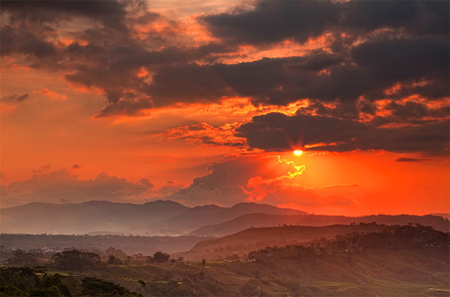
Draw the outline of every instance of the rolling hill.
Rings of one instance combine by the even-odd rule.
[[[375,224],[363,224],[354,225],[338,225],[314,227],[312,226],[289,226],[271,227],[251,228],[238,232],[234,234],[218,238],[200,241],[189,251],[175,254],[174,256],[181,256],[189,260],[202,260],[203,258],[209,260],[229,258],[230,255],[234,255],[242,256],[248,252],[269,246],[279,246],[305,244],[309,244],[315,240],[326,240],[331,239],[338,235],[344,235],[356,232],[362,233],[369,232],[378,232],[385,229],[386,226]]]

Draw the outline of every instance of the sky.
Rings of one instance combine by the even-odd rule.
[[[159,199],[176,201],[188,206],[215,204],[228,207],[241,202],[254,202],[298,209],[315,214],[341,215],[449,213],[450,209],[449,136],[449,1],[232,1],[228,0],[200,1],[193,0],[69,1],[1,1],[1,95],[0,99],[1,159],[1,208],[12,207],[32,202],[73,203],[94,200],[105,200],[140,204]],[[292,154],[301,149],[302,155]]]

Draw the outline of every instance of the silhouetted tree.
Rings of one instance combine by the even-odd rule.
[[[77,250],[73,250],[69,251],[65,251],[61,253],[56,253],[52,258],[55,264],[58,269],[79,270],[87,266],[95,267],[100,261],[100,257],[98,254],[89,252],[81,252]]]
[[[160,252],[162,251],[158,251],[153,254],[153,258],[154,262],[159,263],[164,263],[169,261],[170,255],[166,253]]]

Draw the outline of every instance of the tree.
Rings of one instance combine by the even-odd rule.
[[[12,257],[7,260],[6,262],[7,264],[25,266],[33,266],[37,265],[37,260],[36,255],[32,254],[33,253],[28,253],[19,249],[14,251]]]
[[[96,267],[100,261],[100,257],[98,254],[89,252],[81,252],[77,250],[72,250],[70,251],[65,251],[61,253],[56,253],[52,258],[55,264],[58,269],[76,270],[80,270],[87,266]]]
[[[106,260],[107,264],[116,265],[121,265],[124,263],[121,260],[113,255],[109,255],[107,262]]]
[[[130,291],[120,285],[109,282],[101,279],[85,277],[82,281],[82,285],[83,289],[82,291],[82,295],[97,296],[114,296],[116,295],[121,296],[126,294],[130,296]]]
[[[153,258],[154,262],[159,263],[164,263],[169,261],[170,255],[166,253],[160,252],[162,251],[158,251],[153,254]]]

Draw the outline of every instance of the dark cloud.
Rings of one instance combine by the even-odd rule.
[[[263,149],[269,151],[288,151],[300,146],[313,145],[308,150],[317,150],[339,152],[359,150],[384,150],[394,152],[422,152],[428,154],[444,154],[448,152],[449,137],[450,133],[449,121],[429,123],[418,126],[409,126],[386,128],[382,128],[351,120],[319,116],[313,116],[300,114],[289,116],[279,113],[271,113],[265,115],[254,117],[251,122],[242,125],[237,131],[237,136],[246,137],[249,147]]]
[[[339,99],[346,101],[353,101],[363,95],[376,92],[381,93],[385,88],[389,87],[391,82],[379,82],[373,81],[368,72],[355,65],[334,65],[329,67],[329,73],[321,75],[316,72],[326,65],[336,63],[341,58],[322,55],[311,55],[302,57],[278,58],[265,58],[261,60],[247,63],[203,65],[191,64],[162,67],[155,73],[153,83],[149,89],[149,95],[165,102],[176,100],[187,102],[216,102],[224,96],[236,96],[251,97],[255,105],[264,104],[285,105],[304,98],[318,99],[325,101],[332,101]]]
[[[253,10],[240,13],[224,13],[216,15],[202,17],[201,19],[216,37],[240,43],[260,44],[283,41],[283,40],[293,38],[300,42],[306,42],[308,38],[320,36],[327,29],[328,25],[337,21],[338,17],[337,5],[328,1],[257,1]]]
[[[420,162],[428,160],[429,159],[415,158],[405,158],[401,157],[403,158],[398,158],[394,161],[397,162]]]
[[[269,173],[263,170],[264,165],[259,158],[252,157],[246,158],[239,158],[231,160],[227,162],[214,164],[208,169],[212,172],[208,175],[194,179],[193,183],[189,186],[167,197],[169,199],[177,200],[196,205],[206,203],[235,204],[244,201],[247,196],[243,190],[249,179],[260,174],[264,174],[266,178]]]
[[[142,44],[132,42],[127,45],[116,44],[102,45],[87,45],[83,46],[77,43],[73,43],[66,48],[66,52],[74,58],[79,58],[73,72],[65,76],[68,81],[81,85],[91,87],[96,87],[105,91],[109,103],[98,116],[107,116],[120,114],[133,115],[139,114],[139,110],[171,105],[180,102],[190,103],[195,102],[218,102],[225,84],[214,80],[214,74],[206,68],[195,64],[187,65],[183,64],[188,61],[197,59],[216,51],[220,51],[222,47],[211,44],[198,48],[184,48],[170,47],[157,51],[150,51],[145,49]],[[151,71],[156,71],[150,82],[146,81],[150,76],[139,77],[137,73],[143,67]],[[167,66],[159,68],[162,64]]]
[[[177,100],[185,102],[216,102],[224,96],[236,96],[250,97],[255,105],[263,104],[284,105],[306,98],[324,101],[334,101],[355,102],[361,97],[376,100],[388,97],[399,99],[414,94],[435,99],[447,96],[449,87],[449,74],[448,41],[441,38],[430,38],[421,40],[376,40],[360,44],[353,49],[350,57],[345,58],[339,54],[332,54],[321,51],[314,51],[304,56],[298,57],[264,59],[248,63],[203,65],[191,64],[160,67],[155,74],[153,82],[146,93],[159,102],[169,103]],[[389,95],[385,94],[386,90],[396,83],[406,84],[402,91]],[[411,84],[422,79],[427,81],[423,84]]]
[[[110,36],[128,36],[129,32],[126,24],[127,6],[131,6],[131,2],[121,2],[113,0],[105,1],[88,1],[80,0],[74,1],[70,0],[64,1],[43,1],[39,0],[33,1],[12,0],[10,1],[2,1],[2,15],[8,16],[9,24],[1,27],[1,55],[9,55],[13,53],[19,53],[27,55],[33,55],[38,59],[33,66],[36,67],[50,67],[51,62],[58,62],[63,58],[58,55],[58,49],[55,43],[58,38],[58,30],[62,21],[77,19],[85,22],[87,19],[93,21],[93,31],[102,29],[96,29],[96,24],[100,24],[104,31],[110,31]],[[46,60],[46,64],[42,65],[42,59],[51,57],[53,61]]]
[[[42,36],[39,36],[33,32],[27,30],[21,27],[19,28],[15,28],[11,26],[5,26],[0,29],[1,54],[2,56],[7,55],[14,53],[19,53],[27,55],[31,54],[40,59],[55,55],[57,51],[55,46],[53,44],[42,39]]]
[[[170,129],[160,134],[170,139],[181,139],[189,143],[201,144],[205,144],[215,146],[233,146],[242,148],[246,145],[244,139],[234,136],[236,124],[214,127],[204,122],[199,123],[191,125],[187,125],[183,127],[179,127]]]
[[[84,17],[101,22],[105,26],[121,30],[127,30],[124,22],[126,14],[126,2],[121,2],[113,0],[103,1],[88,1],[80,0],[74,1],[70,0],[60,1],[46,1],[38,0],[34,1],[14,0],[2,1],[2,13],[9,13],[12,22],[18,22],[27,21],[40,23],[45,22],[50,23],[76,16],[80,17]]]
[[[450,115],[450,108],[448,105],[443,107],[435,108],[429,108],[426,104],[417,102],[405,102],[404,104],[400,104],[394,101],[387,105],[388,110],[392,111],[393,116],[398,117],[400,120],[405,121],[409,119],[421,119],[426,117],[441,118],[448,118]]]
[[[24,94],[20,95],[16,94],[12,94],[14,95],[6,96],[2,97],[1,100],[2,102],[15,103],[21,102],[27,99],[29,96],[28,94]]]
[[[250,44],[257,44],[272,43],[290,39],[303,43],[310,38],[319,36],[326,32],[337,32],[355,36],[347,41],[354,41],[356,37],[381,29],[407,30],[408,34],[419,35],[439,35],[449,37],[449,20],[448,16],[449,6],[448,1],[349,1],[345,2],[319,1],[274,1],[260,0],[255,3],[254,9],[207,16],[200,18],[216,37],[239,43]]]
[[[449,64],[448,3],[444,1],[264,1],[255,1],[252,9],[238,9],[231,13],[204,16],[198,19],[220,40],[200,46],[183,44],[175,38],[183,32],[177,23],[149,10],[142,1],[6,1],[1,11],[9,17],[10,23],[2,27],[1,55],[21,54],[27,56],[31,67],[66,70],[65,78],[73,84],[100,89],[108,99],[98,117],[122,114],[130,116],[140,115],[140,110],[174,105],[178,103],[216,103],[228,97],[249,97],[254,105],[287,105],[302,99],[314,100],[317,113],[333,117],[357,119],[362,112],[374,115],[376,109],[373,101],[388,98],[394,100],[404,99],[414,94],[429,100],[438,100],[449,95]],[[250,44],[266,49],[273,43],[288,40],[302,43],[321,35],[329,48],[312,50],[300,56],[279,58],[267,58],[245,63],[217,63],[222,53],[235,54],[240,44]],[[71,36],[79,40],[68,45],[57,42],[61,20],[79,21],[85,19],[91,20],[82,31],[71,31]],[[136,38],[138,26],[165,20],[170,28],[160,32],[149,30],[144,38]],[[339,108],[328,109],[323,102],[339,103]],[[394,84],[402,85],[397,92],[386,93]],[[400,109],[396,108],[397,118],[401,118]]]
[[[372,31],[381,28],[405,29],[408,33],[420,35],[426,34],[448,36],[449,32],[449,19],[448,15],[449,5],[448,1],[397,1],[350,1],[339,5],[341,13],[339,20],[339,26],[357,31]]]
[[[363,43],[353,49],[351,54],[355,62],[360,66],[366,68],[369,72],[373,80],[377,80],[388,81],[392,83],[400,81],[417,80],[424,78],[431,80],[445,80],[448,82],[450,67],[449,50],[449,42],[448,38],[437,38],[429,37],[418,39],[402,39],[374,40]],[[446,89],[440,88],[442,97],[448,94],[448,84]]]

